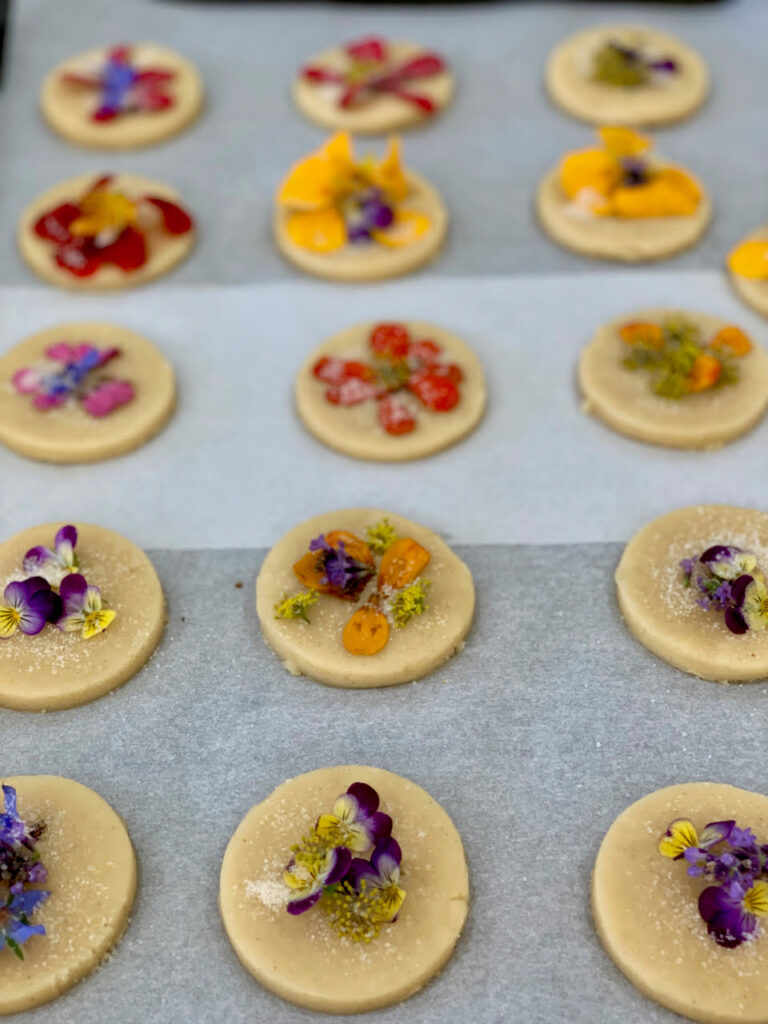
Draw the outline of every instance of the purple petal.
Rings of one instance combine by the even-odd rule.
[[[17,816],[17,798],[16,789],[9,785],[4,784],[2,787],[2,792],[4,797],[5,807],[5,813],[9,816],[16,818]]]
[[[76,546],[78,534],[76,528],[72,525],[64,525],[57,533],[55,537],[55,547],[58,548],[63,542],[69,542],[73,548]]]
[[[86,580],[80,573],[70,573],[62,580],[59,591],[64,611],[68,614],[82,610],[88,585]]]
[[[28,550],[23,561],[23,568],[25,572],[33,572],[47,562],[55,559],[54,553],[49,549],[43,546],[37,546]]]
[[[28,596],[25,581],[13,581],[6,586],[4,593],[4,597],[9,606],[18,609],[22,609],[27,607]]]
[[[40,576],[34,576],[22,581],[28,597],[29,597],[42,590],[46,590],[50,591],[50,584],[46,579]]]
[[[23,945],[32,935],[45,935],[45,927],[42,925],[31,925],[16,921],[12,921],[7,930],[8,937],[20,945]]]
[[[371,820],[367,823],[371,838],[371,843],[375,846],[379,845],[382,841],[388,839],[392,830],[392,818],[388,815],[382,812],[377,812],[371,816]]]
[[[368,817],[374,814],[378,808],[380,800],[377,791],[370,786],[364,783],[356,782],[349,786],[347,793],[355,797],[359,805],[361,816]]]
[[[39,634],[47,623],[47,615],[33,607],[27,606],[22,613],[18,623],[18,627],[21,632],[27,635],[33,636]]]
[[[736,608],[732,607],[727,607],[724,615],[726,627],[733,633],[738,635],[746,633],[749,627],[740,611]]]
[[[378,880],[378,873],[366,859],[362,858],[353,858],[348,869],[348,874],[350,882],[357,892],[360,887],[360,882],[364,879]]]
[[[300,900],[292,901],[288,903],[287,908],[288,913],[295,915],[302,914],[316,904],[322,896],[322,890]]]
[[[392,866],[399,867],[402,859],[402,854],[401,849],[398,843],[395,839],[391,837],[377,845],[371,857],[371,864],[380,876],[391,872]]]
[[[336,856],[335,861],[333,866],[326,876],[324,884],[329,886],[338,883],[347,874],[352,858],[350,851],[345,847],[337,847],[334,852]]]
[[[43,890],[28,890],[14,897],[10,905],[10,910],[16,914],[22,914],[31,915],[38,906],[48,899],[50,892]]]
[[[719,842],[727,841],[735,825],[735,820],[725,820],[706,824],[699,840],[701,848],[706,848]]]
[[[29,596],[29,605],[30,613],[34,613],[38,615],[42,615],[46,622],[53,622],[59,619],[63,612],[63,606],[62,601],[59,595],[49,589],[41,589]],[[20,624],[20,628],[25,631],[23,624]]]

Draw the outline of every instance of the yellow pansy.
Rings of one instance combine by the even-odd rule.
[[[668,829],[659,842],[659,852],[664,856],[672,859],[676,859],[682,856],[686,849],[699,847],[699,840],[697,832],[692,822],[687,819],[677,819],[670,824]]]
[[[739,244],[729,253],[727,260],[728,267],[734,274],[756,280],[768,280],[768,240],[749,239]]]

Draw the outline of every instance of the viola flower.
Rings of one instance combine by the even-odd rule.
[[[302,843],[294,848],[294,857],[284,871],[283,880],[291,891],[287,909],[290,914],[296,915],[304,913],[319,901],[326,887],[334,885],[341,881],[348,871],[352,859],[350,851],[342,846],[330,847],[316,835],[309,835]]]
[[[301,248],[316,252],[328,253],[342,248],[349,243],[376,243],[390,247],[407,246],[419,240],[430,228],[429,217],[401,206],[411,189],[401,164],[399,140],[391,139],[386,157],[379,161],[373,158],[358,162],[353,154],[350,136],[342,131],[329,140],[320,150],[294,165],[278,191],[277,204],[289,211],[286,228],[290,240]]]
[[[731,589],[733,601],[745,624],[748,629],[760,631],[765,630],[768,625],[768,590],[761,575],[753,576],[746,574],[739,577],[732,585]]]
[[[390,836],[392,827],[392,820],[389,815],[378,811],[379,797],[376,791],[366,784],[357,782],[351,785],[346,792],[336,800],[331,814],[320,815],[315,830],[318,836],[333,847],[342,846],[353,852],[364,853]]]
[[[57,265],[77,277],[90,277],[105,265],[112,264],[129,273],[142,267],[148,260],[147,239],[152,232],[160,230],[172,235],[183,235],[193,228],[192,218],[178,204],[156,196],[142,195],[132,199],[110,188],[114,177],[107,175],[96,180],[89,190],[76,202],[65,203],[42,214],[33,227],[36,236],[54,244],[53,257]]]
[[[743,574],[750,573],[754,570],[757,564],[756,555],[735,546],[714,545],[704,551],[699,560],[712,574],[724,580],[734,580]]]
[[[133,400],[135,393],[132,385],[127,381],[101,378],[89,385],[90,375],[100,369],[121,353],[118,348],[99,349],[86,343],[77,345],[61,342],[47,348],[45,354],[47,358],[61,365],[57,370],[47,373],[37,367],[23,368],[14,374],[12,382],[17,393],[34,396],[32,402],[35,408],[42,411],[62,406],[72,399],[78,399],[87,413],[98,418],[102,417]]]
[[[5,904],[0,904],[0,952],[7,945],[19,959],[25,959],[21,947],[34,935],[43,935],[47,933],[43,924],[31,925],[28,917],[50,896],[50,892],[43,890],[29,890],[16,894],[10,894]]]
[[[176,76],[174,71],[160,67],[144,67],[140,70],[131,62],[131,48],[123,45],[110,48],[104,65],[93,72],[64,72],[60,80],[68,85],[99,91],[99,98],[90,119],[96,122],[110,121],[125,114],[141,112],[152,112],[167,109],[173,105],[174,99],[167,89],[167,85]]]
[[[342,70],[319,65],[311,65],[304,68],[301,73],[304,80],[312,84],[336,87],[336,104],[341,109],[360,107],[380,94],[395,96],[404,102],[416,107],[425,115],[433,114],[438,110],[431,98],[411,88],[411,83],[441,73],[447,69],[440,55],[430,52],[420,52],[400,62],[393,57],[386,41],[378,37],[370,37],[343,47],[348,65]]]
[[[651,56],[639,48],[629,46],[614,40],[608,40],[595,54],[593,60],[593,76],[596,81],[612,85],[631,87],[647,84],[655,75],[666,76],[678,72],[679,68],[675,60],[667,56]]]
[[[56,532],[54,540],[54,550],[41,546],[37,546],[28,550],[23,561],[24,572],[33,573],[45,566],[61,574],[76,572],[79,566],[79,561],[75,551],[78,536],[76,528],[71,525],[66,525]]]
[[[703,890],[699,898],[699,913],[707,924],[708,931],[719,945],[729,948],[733,948],[754,937],[759,918],[768,916],[768,883],[761,880],[752,882],[748,878],[743,882],[735,879],[721,886],[710,886]]]
[[[358,893],[366,889],[374,900],[369,910],[370,918],[376,922],[386,923],[395,921],[406,896],[405,891],[399,886],[402,855],[400,847],[396,840],[390,837],[377,845],[369,861],[359,858],[352,859],[349,872],[350,882]]]
[[[10,638],[18,631],[30,636],[40,633],[47,622],[53,622],[60,616],[62,606],[60,597],[52,591],[47,580],[36,576],[23,581],[12,582],[6,586],[0,608],[0,638],[5,639]]]
[[[75,573],[65,577],[60,586],[60,595],[63,605],[63,614],[56,624],[62,632],[79,632],[84,639],[89,639],[105,630],[115,618],[117,613],[113,610],[103,607],[100,589],[95,586],[89,585],[82,575]]]

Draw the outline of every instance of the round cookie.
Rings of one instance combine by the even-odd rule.
[[[134,109],[118,112],[115,116],[94,118],[104,99],[98,81],[110,54],[109,48],[90,49],[60,63],[44,79],[40,95],[40,107],[42,115],[51,128],[66,139],[79,145],[98,149],[117,150],[134,149],[159,143],[186,129],[200,114],[203,104],[203,82],[195,66],[173,50],[150,43],[140,43],[128,48],[129,63],[140,73],[155,70],[171,73],[172,77],[151,89],[162,96],[159,101],[150,95],[147,109]],[[62,75],[85,76],[81,82],[63,80]]]
[[[707,229],[712,216],[712,201],[703,189],[701,201],[695,213],[685,216],[629,218],[588,216],[569,202],[561,187],[558,168],[554,168],[546,174],[539,186],[536,201],[538,215],[542,225],[554,240],[568,249],[591,256],[627,262],[636,262],[661,259],[693,246]]]
[[[583,409],[623,435],[653,444],[686,449],[710,449],[719,447],[750,430],[762,417],[768,404],[768,353],[754,344],[748,353],[730,361],[739,376],[735,384],[712,388],[677,399],[664,397],[654,392],[651,375],[641,368],[629,370],[621,362],[632,353],[632,347],[619,335],[619,327],[634,323],[659,324],[682,319],[699,328],[703,348],[722,329],[729,326],[726,321],[703,313],[665,309],[648,309],[627,314],[600,327],[581,355],[578,370],[579,384],[584,398]]]
[[[31,923],[45,925],[46,935],[35,935],[23,945],[24,960],[18,959],[8,947],[0,951],[0,1015],[22,1012],[57,998],[98,967],[123,934],[129,920],[137,886],[137,866],[134,851],[123,821],[103,798],[77,781],[54,776],[38,775],[0,778],[1,783],[16,788],[19,814],[29,825],[42,820],[47,827],[36,847],[49,874],[42,887],[52,894],[35,910]]]
[[[646,525],[627,544],[615,574],[619,607],[628,628],[643,645],[671,665],[704,679],[720,682],[752,681],[768,677],[768,630],[751,630],[737,636],[726,627],[723,615],[698,606],[696,586],[685,588],[680,563],[682,559],[695,559],[713,545],[733,545],[755,554],[759,567],[768,568],[768,515],[759,511],[723,505],[703,505],[680,509],[659,517]]]
[[[64,181],[42,193],[22,214],[17,229],[17,243],[20,255],[32,270],[45,281],[70,290],[93,291],[121,289],[143,284],[166,274],[187,257],[195,244],[195,225],[182,234],[170,234],[154,227],[146,232],[148,256],[144,264],[128,272],[111,263],[102,265],[91,276],[78,277],[56,263],[54,244],[34,233],[34,226],[41,217],[62,204],[71,203],[77,204],[97,179],[94,174],[85,174]],[[180,204],[180,197],[173,189],[149,178],[132,174],[114,174],[111,187],[132,199],[145,195],[151,195],[176,204]]]
[[[474,606],[474,587],[469,569],[434,532],[405,518],[377,509],[346,509],[317,516],[290,530],[267,555],[256,582],[256,606],[265,639],[293,675],[303,674],[322,683],[345,688],[365,688],[411,682],[437,669],[462,647],[472,621]],[[352,654],[343,644],[343,633],[351,616],[370,602],[378,582],[375,573],[357,602],[322,593],[307,611],[309,623],[296,618],[276,618],[276,607],[287,597],[301,592],[303,588],[292,567],[308,551],[311,540],[337,530],[348,531],[363,540],[367,530],[386,518],[399,538],[411,538],[428,551],[430,558],[419,578],[430,582],[425,612],[410,619],[402,628],[395,628],[391,610],[385,610],[390,626],[387,643],[379,652],[369,655]],[[377,573],[381,561],[375,558]]]
[[[411,245],[391,249],[375,243],[349,243],[331,252],[316,252],[300,247],[289,237],[286,226],[291,211],[279,206],[275,208],[273,231],[276,245],[286,259],[301,270],[319,277],[344,282],[366,282],[404,275],[433,260],[442,248],[448,231],[448,212],[437,190],[423,177],[409,170],[404,172],[409,188],[407,203],[409,210],[428,216],[431,226],[423,236]]]
[[[707,927],[697,910],[698,895],[708,883],[703,879],[686,875],[685,863],[660,855],[657,843],[673,820],[686,817],[701,829],[706,823],[734,819],[741,828],[752,827],[762,843],[768,840],[768,797],[724,784],[695,782],[665,787],[633,803],[611,825],[598,852],[592,880],[592,911],[597,931],[609,955],[624,974],[647,997],[684,1017],[707,1024],[766,1024],[768,1020],[768,989],[764,983],[768,966],[768,939],[763,922],[757,938],[733,949],[721,947],[707,933]]]
[[[87,639],[78,633],[63,632],[50,622],[34,637],[18,631],[9,638],[0,639],[0,706],[29,711],[51,711],[78,706],[102,696],[133,677],[149,659],[160,641],[166,623],[166,609],[161,583],[147,555],[130,541],[103,527],[78,523],[76,552],[80,563],[79,571],[89,584],[100,588],[104,604],[118,614],[105,630]],[[35,575],[49,575],[45,566],[33,573],[21,569],[26,552],[37,545],[51,547],[61,522],[27,529],[0,544],[0,596],[8,583]],[[49,579],[56,586],[56,577]]]
[[[665,124],[686,118],[702,105],[709,91],[709,74],[705,63],[698,53],[675,37],[641,26],[619,24],[599,26],[580,31],[560,43],[550,55],[546,69],[546,84],[552,100],[568,114],[593,124],[621,124],[629,126],[647,126]],[[628,86],[616,85],[592,79],[592,63],[596,52],[609,41],[636,49],[647,50],[676,62],[678,68],[673,74],[653,75],[647,83]]]
[[[729,275],[733,288],[745,303],[764,317],[768,318],[768,277],[761,279],[749,278],[729,270]],[[764,225],[750,234],[746,240],[768,241],[768,225]]]
[[[425,457],[456,443],[471,432],[483,416],[486,402],[485,376],[479,360],[463,341],[444,329],[422,321],[410,321],[397,325],[406,329],[411,340],[411,354],[417,341],[427,339],[440,346],[439,360],[444,364],[453,364],[461,370],[462,379],[456,386],[459,393],[459,402],[448,411],[433,411],[404,388],[390,394],[397,403],[409,411],[417,423],[410,432],[399,433],[387,432],[381,424],[379,404],[375,397],[352,405],[334,404],[325,397],[330,386],[312,372],[320,359],[360,361],[374,372],[383,365],[387,371],[389,362],[372,354],[369,340],[375,325],[371,323],[359,324],[338,333],[316,348],[301,367],[295,382],[295,397],[298,414],[307,429],[323,443],[347,455],[377,461],[400,461]],[[419,358],[410,355],[415,368]]]
[[[115,457],[144,445],[165,426],[175,407],[176,388],[172,366],[152,344],[136,333],[111,324],[80,322],[58,325],[39,332],[16,345],[0,359],[0,442],[28,457],[56,463],[84,463]],[[78,366],[76,346],[84,345],[101,350],[118,350],[118,354],[86,374],[62,405],[48,408],[36,408],[35,399],[46,400],[41,389],[59,386],[62,374],[70,365]],[[121,400],[133,392],[130,399],[106,413],[104,399],[110,400],[110,387]],[[60,347],[63,356],[57,360],[46,356],[47,351],[57,352]],[[67,345],[70,349],[69,362],[65,361]],[[32,374],[18,375],[31,368]],[[47,377],[50,383],[38,379]]]
[[[330,83],[312,83],[300,73],[293,81],[293,98],[300,111],[312,121],[326,128],[347,130],[358,135],[385,133],[418,126],[431,119],[449,104],[455,88],[455,80],[449,69],[445,68],[436,74],[414,79],[407,83],[408,93],[415,93],[431,102],[435,110],[427,113],[416,104],[405,100],[391,92],[380,92],[369,97],[358,105],[342,108],[337,101],[344,87]],[[321,52],[310,59],[307,66],[325,68],[343,73],[352,65],[345,48],[335,47]],[[408,42],[387,42],[388,61],[391,66],[401,65],[425,52],[424,47]]]
[[[226,931],[242,964],[261,984],[282,998],[315,1011],[346,1014],[368,1011],[402,1001],[421,989],[448,961],[467,917],[469,896],[467,867],[460,836],[444,809],[418,785],[388,771],[364,766],[342,766],[313,771],[285,782],[247,814],[233,836],[224,855],[220,883],[220,907]],[[282,873],[290,857],[290,848],[354,781],[374,786],[381,799],[381,809],[393,817],[393,832],[402,850],[402,885],[407,895],[396,921],[383,926],[380,936],[367,943],[338,938],[320,907],[295,917],[287,912]]]

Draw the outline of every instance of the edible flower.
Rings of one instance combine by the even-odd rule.
[[[741,375],[736,361],[748,354],[752,348],[751,340],[740,328],[730,325],[721,328],[707,341],[698,326],[682,317],[675,316],[661,322],[635,321],[622,324],[618,330],[619,337],[630,347],[630,352],[621,362],[627,370],[645,370],[650,376],[649,387],[655,394],[668,399],[679,400],[689,396],[736,383]]]
[[[328,916],[338,936],[368,943],[379,935],[382,925],[395,922],[407,894],[400,886],[402,853],[399,844],[391,835],[392,818],[378,810],[380,801],[377,791],[364,782],[355,782],[335,802],[332,814],[321,815],[313,829],[298,843],[291,847],[292,857],[283,873],[283,880],[290,892],[286,911],[293,915],[302,914],[319,903]],[[369,852],[370,860],[361,855]]]
[[[113,264],[126,273],[137,270],[147,262],[151,237],[158,232],[181,236],[193,228],[192,218],[177,204],[157,196],[143,195],[131,198],[111,188],[113,175],[101,176],[76,202],[64,203],[42,214],[33,227],[36,236],[54,244],[53,257],[57,265],[77,277],[90,277],[105,265]]]
[[[601,217],[636,218],[679,216],[689,216],[695,213],[701,201],[702,192],[696,180],[683,169],[673,165],[660,165],[649,157],[653,142],[647,137],[624,127],[604,127],[597,130],[601,146],[567,154],[561,162],[559,170],[561,186],[566,196],[582,214]]]
[[[690,587],[694,582],[699,595],[696,603],[705,610],[713,610],[724,613],[725,626],[734,634],[745,634],[748,630],[761,631],[768,628],[768,593],[763,574],[757,567],[757,559],[754,554],[733,545],[716,544],[711,546],[696,559],[684,558],[680,563],[683,586]]]
[[[372,552],[379,555],[384,554],[396,539],[397,535],[395,529],[390,523],[386,516],[382,520],[366,529],[366,540]]]
[[[334,530],[310,540],[309,551],[293,567],[295,576],[307,587],[345,600],[356,601],[375,573],[375,564],[369,546],[355,535],[343,530]]]
[[[319,599],[319,591],[309,590],[302,593],[291,595],[285,595],[282,600],[275,605],[275,619],[300,619],[308,623],[310,622],[307,612],[308,608],[317,603]]]
[[[63,605],[63,614],[56,624],[62,632],[79,632],[84,639],[89,639],[108,628],[117,615],[114,610],[103,607],[100,588],[87,583],[86,579],[77,572],[65,577],[60,586],[60,595]]]
[[[371,331],[368,341],[372,361],[348,360],[332,357],[321,357],[311,369],[314,377],[326,384],[325,398],[330,404],[348,407],[371,401],[376,401],[379,425],[387,434],[398,436],[413,432],[418,424],[418,409],[422,407],[433,413],[448,413],[457,406],[461,398],[459,386],[463,380],[463,372],[457,364],[445,362],[442,347],[431,339],[413,339],[404,325],[395,323],[379,323]]]
[[[671,57],[651,54],[637,46],[630,46],[615,40],[608,40],[595,53],[593,59],[593,77],[596,81],[612,85],[632,87],[646,84],[655,77],[666,77],[679,71],[677,62]]]
[[[90,378],[120,354],[120,348],[99,349],[87,343],[73,345],[62,341],[45,349],[45,357],[61,365],[51,373],[36,367],[23,368],[15,373],[12,380],[15,390],[20,394],[33,396],[32,405],[42,411],[62,406],[72,399],[78,400],[86,412],[93,417],[100,418],[133,400],[135,393],[131,382],[99,376],[93,382]]]
[[[379,161],[371,157],[361,161],[355,159],[349,134],[341,132],[331,138],[320,150],[294,165],[277,192],[277,204],[287,211],[286,231],[291,241],[299,247],[321,253],[334,252],[349,243],[376,243],[389,247],[407,246],[419,240],[431,226],[425,214],[400,206],[410,193],[410,185],[401,165],[399,140],[391,139],[386,157]]]
[[[39,905],[50,896],[50,892],[38,889],[28,889],[27,886],[45,882],[48,875],[36,849],[36,844],[46,830],[42,822],[29,828],[18,815],[16,790],[13,786],[3,785],[4,811],[0,815],[0,952],[7,945],[18,958],[24,959],[22,946],[32,935],[45,935],[45,927],[41,925],[32,925],[29,919]]]
[[[59,574],[72,573],[76,572],[79,566],[79,560],[75,551],[78,536],[76,528],[72,525],[65,525],[58,530],[55,536],[53,550],[43,546],[37,546],[30,549],[26,552],[23,562],[23,568],[25,572],[34,573],[45,567],[49,567]]]
[[[752,829],[740,829],[733,820],[714,822],[707,825],[699,837],[693,823],[686,819],[677,819],[671,823],[659,842],[659,851],[663,856],[686,862],[688,876],[703,878],[712,883],[701,892],[698,899],[698,910],[710,933],[718,944],[727,948],[733,948],[755,937],[759,918],[768,916],[768,884],[765,880],[768,845],[759,845]]]
[[[62,604],[60,597],[52,591],[49,582],[38,575],[25,580],[11,582],[5,588],[0,608],[0,638],[5,639],[9,638],[19,631],[27,635],[35,635],[41,632],[47,622],[54,622],[61,616]]]
[[[95,122],[107,122],[125,114],[157,111],[167,109],[173,105],[174,99],[167,89],[167,84],[175,78],[175,71],[161,67],[147,66],[139,70],[132,61],[132,54],[130,46],[120,45],[109,49],[104,65],[92,71],[62,73],[60,80],[67,85],[99,91],[99,100],[89,118]]]
[[[768,238],[751,238],[742,242],[731,251],[727,258],[727,265],[734,274],[753,280],[768,280]]]
[[[427,609],[426,599],[431,585],[429,581],[419,580],[397,592],[389,603],[389,611],[394,621],[395,628],[401,629],[414,617],[422,615]]]
[[[435,114],[437,106],[429,97],[410,88],[411,82],[437,75],[446,69],[441,57],[431,52],[421,52],[404,60],[395,60],[386,41],[378,37],[370,37],[345,46],[346,67],[342,69],[320,65],[311,65],[304,68],[301,73],[304,80],[312,84],[336,87],[336,105],[342,109],[358,108],[381,94],[394,96],[415,107],[425,115]]]

